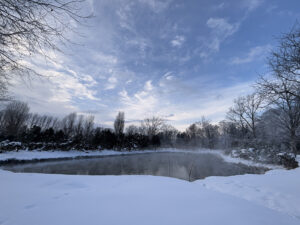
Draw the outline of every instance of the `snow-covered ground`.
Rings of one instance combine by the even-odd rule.
[[[72,158],[84,156],[93,156],[108,155],[121,154],[121,152],[105,150],[103,151],[76,151],[78,150],[62,151],[57,150],[49,151],[40,151],[36,150],[30,151],[24,150],[21,150],[17,151],[8,151],[0,154],[0,161],[2,161],[12,159],[22,160],[43,159],[64,158]]]
[[[245,175],[226,177],[211,177],[193,182],[164,177],[146,176],[89,176],[15,173],[0,170],[0,225],[48,225],[106,224],[128,224],[133,225],[152,224],[186,224],[190,225],[195,224],[265,225],[269,224],[278,225],[300,224],[300,168],[292,170],[279,169],[270,171],[263,175]]]

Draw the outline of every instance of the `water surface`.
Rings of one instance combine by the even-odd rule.
[[[156,152],[154,153],[149,153],[122,155],[104,156],[95,158],[67,160],[31,163],[5,166],[4,169],[16,172],[37,173],[58,174],[96,175],[152,175],[172,177],[192,181],[210,176],[225,176],[245,174],[260,174],[266,172],[267,168],[250,166],[239,163],[232,163],[226,162],[219,156],[215,154],[201,153],[168,153]]]

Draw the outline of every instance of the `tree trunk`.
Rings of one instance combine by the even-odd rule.
[[[296,137],[296,132],[293,128],[290,132],[290,148],[292,153],[296,156],[297,154]]]

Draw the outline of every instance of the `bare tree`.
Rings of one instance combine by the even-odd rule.
[[[39,124],[38,124],[41,129],[43,130],[47,129],[47,124],[48,116],[46,115],[40,115],[39,118]]]
[[[291,90],[295,90],[295,82],[284,77],[274,75],[271,80],[263,77],[258,80],[256,85],[258,90],[266,96],[268,100],[270,105],[274,105],[278,110],[277,114],[278,122],[287,132],[291,151],[296,154],[297,150],[296,146],[297,136],[297,130],[300,125],[300,99],[297,95],[293,94]],[[297,92],[299,94],[299,88]]]
[[[283,35],[280,39],[279,43],[279,47],[277,49],[273,50],[268,59],[268,64],[270,68],[272,75],[282,79],[284,79],[293,84],[297,88],[291,88],[287,91],[292,95],[300,97],[299,89],[300,87],[300,27],[299,23],[296,23],[292,30],[288,33]]]
[[[82,136],[83,134],[84,117],[83,115],[79,115],[77,118],[76,122],[74,126],[74,134],[77,136]]]
[[[213,149],[217,144],[218,139],[219,135],[219,129],[218,125],[212,125],[209,120],[208,120],[204,117],[201,118],[203,119],[199,122],[197,123],[200,125],[201,137],[202,141],[202,145],[203,147]]]
[[[162,118],[153,116],[154,117],[144,119],[141,123],[141,126],[144,130],[146,135],[147,135],[151,138],[158,133],[161,129],[164,123],[164,120]]]
[[[126,130],[126,134],[128,135],[132,135],[140,133],[140,128],[138,126],[134,125],[131,125],[127,127]]]
[[[65,117],[63,119],[61,123],[62,129],[64,133],[68,136],[70,136],[74,134],[75,125],[76,125],[77,114],[74,112],[75,113],[71,113]]]
[[[84,0],[41,0],[37,1],[33,0],[4,0],[0,2],[0,95],[5,90],[11,76],[17,74],[25,76],[33,73],[38,74],[23,61],[34,55],[39,54],[45,56],[45,58],[50,59],[47,50],[60,50],[58,43],[64,44],[68,42],[67,33],[74,31],[72,24],[80,22],[89,17],[80,14],[83,12],[83,4]]]
[[[27,125],[30,129],[31,128],[35,125],[37,125],[38,117],[39,119],[39,114],[36,113],[32,114],[32,113],[28,116]]]
[[[46,119],[44,125],[45,123],[44,129],[49,129],[52,123],[53,117],[51,116],[46,116]]]
[[[198,136],[199,132],[199,128],[197,124],[195,123],[191,124],[186,130],[186,132],[190,138],[196,138]]]
[[[124,133],[125,117],[124,112],[119,112],[116,117],[115,121],[114,122],[114,130],[116,135],[119,136]]]
[[[163,124],[161,128],[161,130],[160,134],[161,140],[163,145],[171,145],[171,146],[175,145],[176,139],[178,132],[178,130],[176,128],[169,124]]]
[[[240,133],[237,127],[237,124],[234,122],[224,120],[219,122],[219,135],[220,133],[219,141],[219,145],[223,148],[225,148],[232,147],[235,142],[236,144],[236,140],[239,140]]]
[[[207,148],[214,148],[216,145],[219,134],[218,129],[220,128],[216,125],[212,125],[209,120],[204,117],[202,117],[201,121],[194,123],[187,128],[186,132],[188,135],[192,146],[201,146]]]
[[[234,106],[230,108],[228,114],[227,112],[227,117],[230,121],[238,123],[242,128],[246,127],[251,131],[253,138],[256,138],[257,134],[256,135],[256,130],[259,119],[259,110],[263,108],[262,107],[263,99],[261,95],[256,93],[252,93],[254,94],[248,95],[245,97],[240,97],[234,100]]]
[[[56,118],[58,117],[53,117],[52,123],[50,127],[51,127],[55,130],[58,131],[56,130],[60,129],[60,119]]]
[[[258,91],[266,96],[270,105],[274,105],[276,108],[272,111],[272,115],[275,117],[278,124],[288,135],[289,145],[292,152],[296,153],[297,149],[296,145],[297,135],[297,130],[300,125],[300,27],[298,22],[290,32],[282,36],[279,43],[279,47],[273,51],[268,59],[268,62],[270,70],[270,74],[268,77],[264,76],[261,76],[256,85]]]
[[[4,110],[1,110],[0,113],[0,132],[1,134],[4,130],[4,124],[5,126],[4,121]]]
[[[55,117],[48,115],[40,115],[36,113],[32,114],[30,114],[28,118],[27,123],[28,128],[32,128],[34,126],[39,126],[41,129],[43,131],[47,129],[52,128],[55,130],[57,130],[59,127],[59,119]]]
[[[188,137],[189,141],[189,143],[191,146],[195,146],[200,145],[201,131],[200,126],[199,128],[199,123],[195,123],[191,124],[186,130],[186,133]]]
[[[85,117],[85,119],[83,127],[83,132],[85,137],[88,138],[90,137],[92,132],[94,128],[94,117],[93,115],[89,115]]]
[[[18,101],[14,101],[10,103],[9,103],[3,112],[3,126],[6,135],[11,135],[15,136],[19,134],[22,128],[24,128],[26,124],[26,120],[28,119],[29,115],[29,108],[27,104],[23,102]]]
[[[269,108],[265,111],[263,113],[261,116],[261,120],[259,124],[258,128],[260,131],[261,138],[264,140],[264,143],[275,146],[282,146],[282,145],[286,140],[288,141],[289,139],[287,134],[289,133],[282,122],[281,123],[281,118],[282,114],[281,109],[277,108]]]

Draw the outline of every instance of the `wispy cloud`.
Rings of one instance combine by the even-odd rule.
[[[287,30],[286,25],[292,18],[277,14],[281,8],[297,13],[294,8],[289,7],[289,3],[276,2],[278,8],[269,20],[261,21],[262,16],[271,17],[266,11],[272,4],[266,1],[252,0],[206,1],[204,6],[195,1],[183,1],[179,3],[169,0],[106,0],[100,1],[88,0],[95,15],[90,21],[92,26],[80,28],[86,37],[71,36],[73,42],[79,41],[85,45],[72,45],[64,55],[49,53],[54,57],[56,62],[45,64],[38,59],[33,64],[50,77],[33,79],[30,85],[25,86],[22,80],[16,79],[12,88],[16,97],[30,103],[32,111],[64,114],[72,111],[85,112],[96,112],[96,121],[102,125],[111,126],[118,110],[124,110],[129,121],[138,121],[148,116],[155,115],[166,117],[168,114],[168,120],[178,128],[182,128],[198,120],[204,115],[215,121],[223,119],[228,107],[232,104],[232,99],[248,90],[250,81],[255,79],[255,75],[247,70],[248,66],[237,66],[253,62],[257,71],[263,66],[263,57],[273,39],[270,34],[278,34]],[[261,28],[258,24],[264,25],[265,32]],[[257,10],[263,5],[265,10]],[[290,0],[297,6],[296,0]]]
[[[210,29],[210,32],[207,37],[203,36],[202,35],[199,39],[201,43],[200,47],[196,48],[199,53],[200,57],[204,59],[208,59],[213,54],[219,52],[221,44],[225,41],[231,36],[238,31],[241,22],[231,23],[225,18],[214,17],[210,17],[206,22],[206,26]]]
[[[254,10],[264,3],[264,0],[243,0],[242,2],[242,6],[249,10],[250,11]]]
[[[230,60],[230,64],[234,64],[238,65],[240,64],[249,63],[255,60],[258,60],[264,58],[269,52],[271,48],[271,45],[266,45],[262,46],[258,46],[251,48],[249,52],[243,57],[235,57]]]
[[[140,0],[138,1],[150,7],[155,13],[159,13],[163,11],[168,8],[170,4],[173,0]]]
[[[182,45],[185,41],[185,37],[181,35],[176,35],[174,39],[171,41],[171,45],[175,47],[181,47]]]
[[[170,71],[166,73],[165,73],[162,78],[162,80],[165,79],[169,81],[173,80],[175,77],[171,71]]]
[[[106,90],[110,90],[115,88],[117,84],[118,81],[116,77],[109,77],[107,81],[107,84],[106,84],[104,89]]]
[[[29,61],[25,61],[25,63],[37,72],[43,76],[32,76],[27,80],[20,77],[15,77],[10,88],[11,91],[14,95],[14,97],[30,103],[33,111],[47,113],[55,113],[59,114],[77,110],[79,109],[74,103],[77,101],[97,101],[101,99],[97,95],[97,91],[93,88],[99,84],[92,75],[84,73],[80,73],[66,66],[64,62],[64,56],[50,52],[48,54],[52,54],[55,61],[46,61],[40,57],[33,58]]]
[[[138,121],[146,117],[154,115],[164,117],[168,115],[167,120],[178,128],[181,129],[185,129],[188,125],[201,119],[202,116],[206,116],[214,122],[218,122],[224,118],[228,109],[233,104],[233,99],[238,96],[248,94],[252,90],[249,88],[250,82],[241,83],[228,87],[224,87],[209,89],[208,87],[202,90],[205,93],[194,93],[198,89],[196,85],[188,85],[174,77],[171,72],[165,73],[159,83],[155,85],[150,80],[146,81],[143,87],[138,91],[130,95],[126,90],[119,92],[120,100],[122,107],[118,108],[126,113],[128,121]],[[170,99],[172,95],[174,99],[178,99],[178,102]],[[177,98],[182,95],[184,99]]]
[[[219,10],[224,9],[225,5],[225,2],[222,2],[216,5],[214,5],[211,7],[215,10]]]
[[[144,88],[146,92],[147,91],[152,91],[153,89],[152,81],[150,80],[148,80],[145,84]]]
[[[148,116],[154,115],[158,113],[157,111],[159,102],[151,82],[150,80],[145,83],[145,84],[142,90],[138,91],[135,93],[131,95],[130,96],[126,90],[119,92],[120,99],[121,105],[120,110],[125,111],[125,112],[127,116],[128,120],[135,120],[142,119]]]
[[[208,45],[208,47],[214,51],[219,51],[221,43],[227,39],[225,38],[227,38],[235,33],[239,28],[240,24],[238,23],[234,23],[232,24],[227,21],[227,19],[221,18],[209,18],[207,21],[206,25],[210,28],[212,29],[212,37],[210,42]]]
[[[173,114],[167,119],[179,129],[183,130],[187,128],[189,124],[200,121],[202,116],[204,116],[209,119],[214,123],[216,123],[224,119],[228,109],[232,106],[234,98],[244,95],[249,94],[252,90],[250,87],[250,82],[241,83],[228,87],[221,88],[208,91],[208,92],[205,98],[198,97],[198,100],[191,100],[187,99],[186,102],[179,105],[173,105],[169,106]]]

